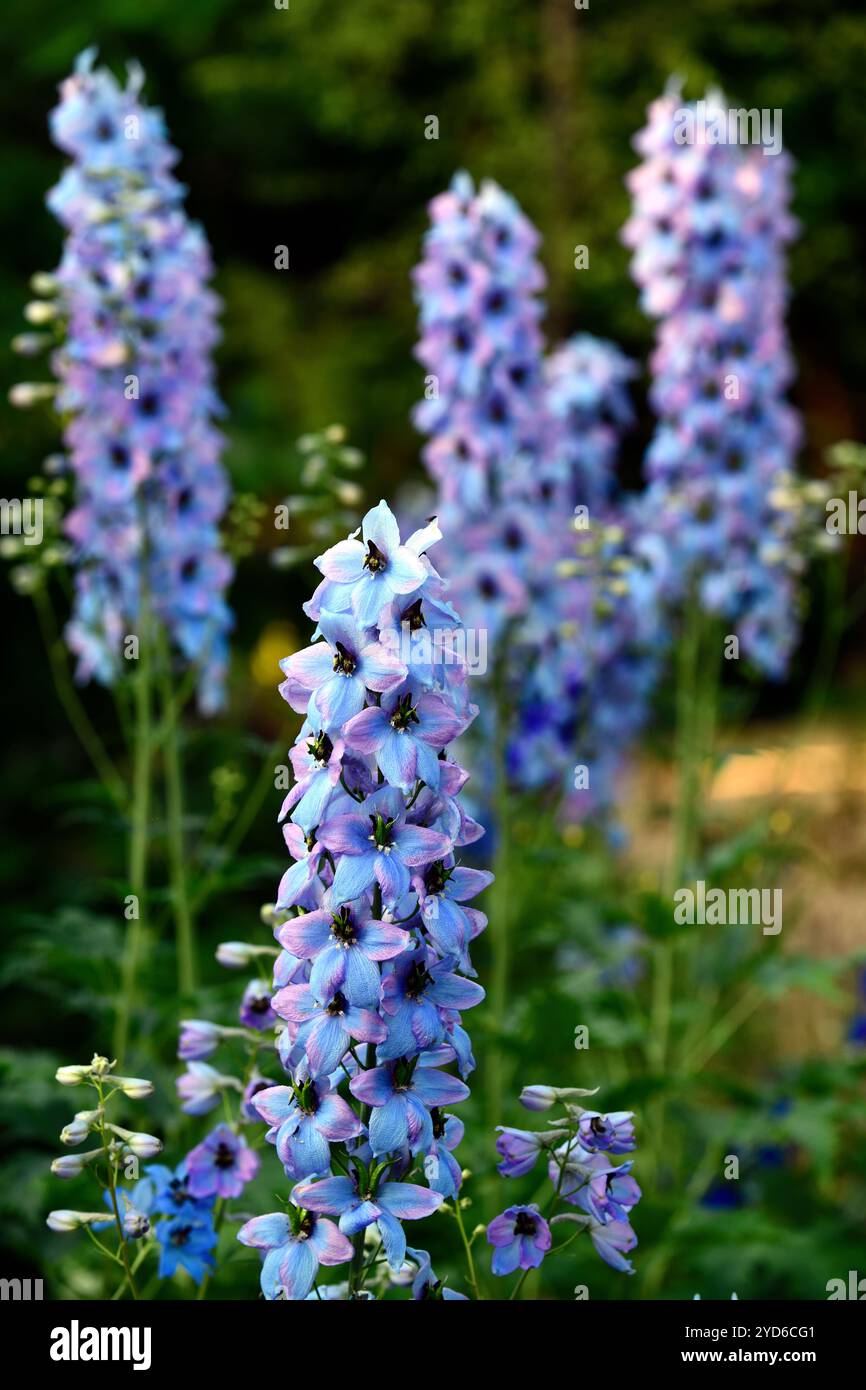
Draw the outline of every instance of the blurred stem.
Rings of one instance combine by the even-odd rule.
[[[365,1230],[361,1230],[352,1238],[353,1254],[349,1269],[347,1294],[350,1298],[362,1289],[365,1275],[364,1266],[364,1252]],[[375,1067],[375,1044],[368,1043],[365,1050],[364,1067],[368,1069]],[[381,888],[376,883],[372,910],[374,918],[381,917]],[[369,1122],[370,1106],[362,1102],[359,1115],[362,1125],[367,1126]]]
[[[509,1070],[503,1050],[511,964],[509,880],[510,834],[506,757],[507,741],[507,718],[505,704],[504,675],[501,662],[496,681],[496,723],[493,759],[495,770],[495,803],[497,815],[497,843],[493,868],[494,880],[489,891],[492,951],[490,989],[490,996],[493,1042],[488,1064],[488,1101],[491,1130],[503,1120],[503,1105]]]
[[[174,700],[170,668],[170,654],[165,634],[161,633],[162,672],[161,677],[165,730],[164,752],[169,862],[175,923],[178,983],[181,998],[188,1001],[193,996],[197,983],[195,928],[189,902],[184,845],[184,808],[183,781],[177,708]]]
[[[134,713],[132,814],[129,853],[129,888],[135,899],[135,915],[130,921],[122,969],[122,989],[115,1025],[113,1051],[115,1059],[123,1061],[126,1056],[132,1015],[134,1011],[138,972],[143,954],[145,932],[144,919],[147,882],[148,838],[150,812],[152,751],[151,746],[152,703],[150,657],[150,626],[149,611],[145,598],[142,603],[140,645],[137,669],[133,679]]]
[[[123,812],[126,808],[126,789],[96,730],[91,722],[69,675],[63,644],[56,627],[51,601],[44,586],[39,586],[33,595],[40,631],[49,661],[57,696],[72,727],[100,780],[117,808]]]
[[[480,1290],[471,1244],[466,1231],[460,1204],[459,1192],[455,1196],[454,1202],[455,1208],[455,1215],[466,1256],[468,1277],[470,1285],[474,1292],[476,1301],[482,1300],[483,1296]]]
[[[823,712],[834,674],[841,640],[849,619],[845,603],[848,568],[851,549],[847,544],[840,554],[831,556],[825,566],[822,589],[822,618],[818,650],[805,699],[805,713],[811,720],[817,719]]]
[[[224,859],[230,858],[240,846],[260,809],[268,790],[273,786],[272,760],[286,744],[285,736],[281,733],[274,741],[269,750],[259,775],[246,802],[235,819],[231,830],[218,847]],[[208,873],[204,880],[191,895],[190,909],[194,915],[221,883],[221,867],[216,867]]]

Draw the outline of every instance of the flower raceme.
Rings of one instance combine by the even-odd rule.
[[[47,202],[67,233],[62,259],[52,282],[58,298],[49,311],[65,324],[64,338],[51,363],[59,383],[55,403],[65,422],[64,441],[76,487],[75,505],[65,521],[75,569],[75,601],[66,639],[78,660],[78,677],[113,684],[122,663],[124,635],[139,632],[145,608],[164,627],[177,653],[200,672],[199,701],[205,711],[221,704],[231,617],[224,598],[232,567],[221,546],[218,528],[228,497],[228,483],[220,461],[223,440],[213,421],[223,410],[214,388],[211,352],[217,340],[217,300],[208,285],[211,270],[209,248],[200,228],[188,220],[183,208],[184,189],[171,172],[178,156],[167,141],[162,114],[141,101],[142,71],[133,65],[124,88],[87,51],[61,87],[61,100],[51,116],[52,139],[72,160]]]
[[[384,500],[368,512],[359,531],[317,559],[322,581],[306,610],[316,625],[312,645],[282,661],[281,695],[305,718],[290,758],[297,779],[283,806],[285,844],[295,862],[282,877],[276,907],[275,936],[279,947],[270,1006],[282,1024],[277,1047],[288,1084],[267,1086],[251,1097],[293,1187],[286,1212],[251,1219],[238,1234],[241,1242],[265,1252],[260,1282],[266,1298],[305,1299],[323,1266],[352,1262],[345,1285],[324,1286],[323,1297],[365,1298],[385,1266],[399,1272],[408,1254],[403,1222],[429,1216],[459,1189],[462,1173],[453,1152],[462,1137],[463,1124],[447,1110],[469,1096],[465,1079],[475,1066],[461,1014],[485,997],[472,969],[468,947],[487,923],[482,911],[465,905],[489,884],[492,876],[459,864],[460,850],[484,833],[457,801],[467,773],[448,756],[448,746],[475,718],[458,643],[440,642],[436,660],[403,660],[405,630],[460,633],[460,621],[426,552],[441,536],[433,521],[404,541]],[[419,1298],[438,1288],[427,1253],[412,1249]],[[365,1233],[375,1252],[364,1256]]]

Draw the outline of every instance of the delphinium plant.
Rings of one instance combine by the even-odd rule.
[[[409,1254],[416,1297],[442,1292],[425,1252],[408,1248],[402,1223],[427,1217],[448,1202],[465,1240],[455,1152],[464,1128],[450,1108],[466,1098],[474,1059],[461,1014],[484,998],[471,963],[470,944],[487,920],[470,902],[490,883],[490,875],[462,865],[459,852],[484,833],[458,802],[467,775],[447,750],[474,718],[458,641],[459,624],[427,552],[441,537],[434,521],[402,542],[394,516],[384,501],[366,514],[361,530],[318,558],[322,581],[306,609],[316,626],[313,645],[285,659],[281,695],[305,718],[291,755],[296,779],[283,807],[285,841],[293,862],[281,880],[274,911],[279,946],[270,1007],[281,1022],[277,1048],[286,1079],[251,1096],[292,1186],[283,1210],[248,1220],[238,1238],[264,1254],[260,1284],[266,1298],[365,1298],[381,1293],[389,1273],[399,1275]],[[320,1286],[320,1270],[345,1264],[339,1284]]]

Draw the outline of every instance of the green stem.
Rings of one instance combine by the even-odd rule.
[[[500,672],[497,682],[497,716],[493,759],[496,770],[495,791],[497,814],[497,844],[493,868],[494,878],[489,894],[492,953],[489,997],[492,1028],[492,1045],[488,1061],[488,1111],[491,1128],[502,1121],[504,1098],[508,1080],[509,1066],[503,1049],[511,967],[511,916],[509,894],[510,833],[506,761],[507,729],[503,680]]]
[[[99,1132],[105,1159],[108,1191],[118,1234],[120,1258],[125,1272],[126,1280],[134,1300],[139,1299],[133,1272],[130,1266],[127,1245],[117,1198],[115,1162],[111,1154],[111,1137],[107,1128],[103,1112],[99,1121]],[[101,1086],[97,1085],[97,1090],[101,1111],[105,1105]]]
[[[57,632],[50,600],[44,588],[38,587],[33,596],[39,625],[58,698],[73,729],[102,783],[117,808],[122,811],[126,808],[126,790],[122,780],[90,720],[71,680],[66,662],[63,644]]]
[[[132,814],[128,868],[130,893],[135,899],[135,915],[130,921],[122,969],[122,987],[115,1024],[113,1051],[116,1059],[125,1060],[136,997],[137,977],[144,950],[144,919],[147,884],[147,870],[151,783],[151,709],[150,634],[147,613],[143,610],[138,665],[134,678],[134,698],[135,720],[134,730]]]
[[[476,1301],[482,1300],[482,1295],[480,1291],[471,1244],[468,1238],[460,1205],[459,1193],[454,1200],[456,1218],[466,1257],[469,1282],[474,1292]]]
[[[164,759],[166,779],[166,798],[169,862],[175,923],[178,985],[181,998],[188,1001],[193,997],[197,983],[195,928],[189,902],[184,844],[184,807],[182,767],[176,705],[173,696],[167,643],[163,639],[163,705],[165,725]]]

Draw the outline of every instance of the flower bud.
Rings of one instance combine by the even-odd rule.
[[[144,1159],[150,1159],[156,1157],[163,1149],[162,1141],[154,1136],[141,1132],[132,1132],[115,1125],[110,1125],[112,1130],[123,1142],[125,1148],[139,1158]]]
[[[89,1161],[102,1153],[102,1149],[95,1149],[82,1154],[66,1154],[54,1159],[50,1165],[52,1173],[57,1177],[64,1179],[74,1178],[80,1176]]]
[[[77,1112],[73,1120],[61,1132],[60,1138],[62,1143],[69,1146],[74,1146],[84,1141],[87,1137],[90,1131],[101,1112],[97,1110],[93,1110]]]
[[[227,968],[232,968],[236,969],[245,968],[249,965],[256,955],[256,948],[248,943],[234,941],[221,943],[216,949],[216,959],[219,964]]]
[[[117,1076],[113,1078],[115,1083],[126,1096],[132,1099],[145,1099],[154,1093],[154,1085],[150,1080],[139,1078],[131,1078]]]
[[[57,1233],[69,1233],[86,1225],[107,1224],[110,1218],[106,1213],[80,1212],[67,1209],[59,1209],[50,1212],[46,1220],[47,1227]]]
[[[39,300],[29,302],[24,308],[24,316],[29,323],[40,325],[53,321],[58,316],[58,309],[54,303]]]
[[[85,1065],[70,1065],[59,1067],[55,1073],[55,1080],[62,1085],[72,1086],[81,1084],[89,1078],[91,1069]]]

